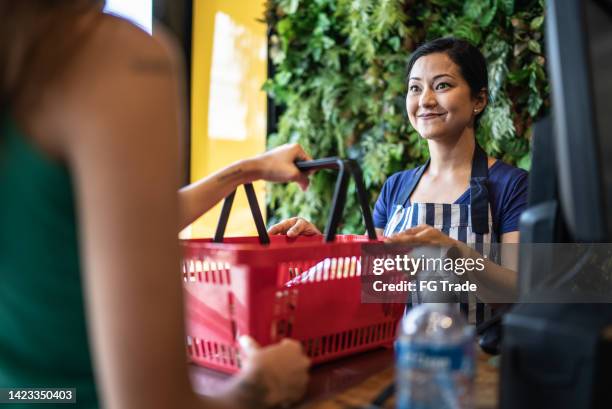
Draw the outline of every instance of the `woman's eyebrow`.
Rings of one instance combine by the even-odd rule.
[[[454,78],[453,75],[445,73],[443,74],[439,74],[433,77],[432,79],[435,80],[441,77],[447,77]],[[410,77],[409,80],[415,80],[419,81],[422,79],[419,77]]]

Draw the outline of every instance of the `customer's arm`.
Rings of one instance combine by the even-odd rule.
[[[145,34],[125,23],[107,19],[98,29],[73,64],[62,104],[55,108],[63,131],[58,141],[73,178],[77,203],[85,302],[92,355],[101,406],[114,409],[216,408],[274,404],[300,395],[304,389],[308,362],[294,341],[262,350],[252,348],[246,364],[248,370],[240,375],[233,388],[224,400],[204,399],[193,394],[188,377],[184,343],[182,283],[179,271],[179,250],[177,240],[177,226],[179,222],[179,204],[176,193],[179,182],[178,143],[179,139],[178,88],[175,70],[167,54]]]
[[[185,228],[221,200],[232,192],[239,185],[261,179],[275,182],[296,181],[305,189],[308,184],[308,177],[295,166],[294,162],[298,160],[307,160],[311,159],[298,144],[282,146],[252,158],[237,162],[210,175],[179,190],[179,198],[181,213],[180,229]]]

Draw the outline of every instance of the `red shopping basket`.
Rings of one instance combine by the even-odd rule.
[[[377,240],[360,170],[354,161],[330,158],[297,163],[301,170],[328,168],[339,169],[339,174],[330,215],[324,236],[302,236],[292,240],[284,236],[268,237],[252,186],[248,183],[245,188],[259,236],[222,239],[235,192],[225,200],[214,239],[195,239],[182,241],[184,253],[182,268],[186,298],[187,332],[187,352],[190,359],[200,365],[232,373],[241,367],[237,338],[246,333],[263,345],[274,343],[286,337],[298,340],[302,343],[305,351],[315,364],[381,346],[390,345],[394,339],[398,320],[403,313],[404,304],[366,304],[361,302],[361,244]],[[335,236],[345,201],[349,174],[354,176],[368,236],[348,235]]]

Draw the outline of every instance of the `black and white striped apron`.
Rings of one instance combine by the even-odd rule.
[[[497,243],[499,239],[495,231],[488,195],[487,181],[488,177],[488,161],[486,152],[476,143],[472,164],[472,169],[469,188],[470,204],[410,203],[409,199],[428,165],[430,160],[417,169],[412,181],[405,188],[399,196],[393,212],[384,230],[384,235],[388,236],[422,224],[427,224],[441,231],[452,238],[463,242],[471,246],[482,255],[494,259],[491,253],[491,243]],[[475,295],[470,295],[469,301],[460,303],[460,307],[471,323],[480,323],[490,316],[490,309],[476,299]],[[413,297],[412,303],[419,303]]]

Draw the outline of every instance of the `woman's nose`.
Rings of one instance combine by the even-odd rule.
[[[435,95],[429,88],[425,88],[427,89],[424,89],[419,100],[419,106],[422,107],[428,108],[436,105],[437,103],[436,98],[435,100]]]

